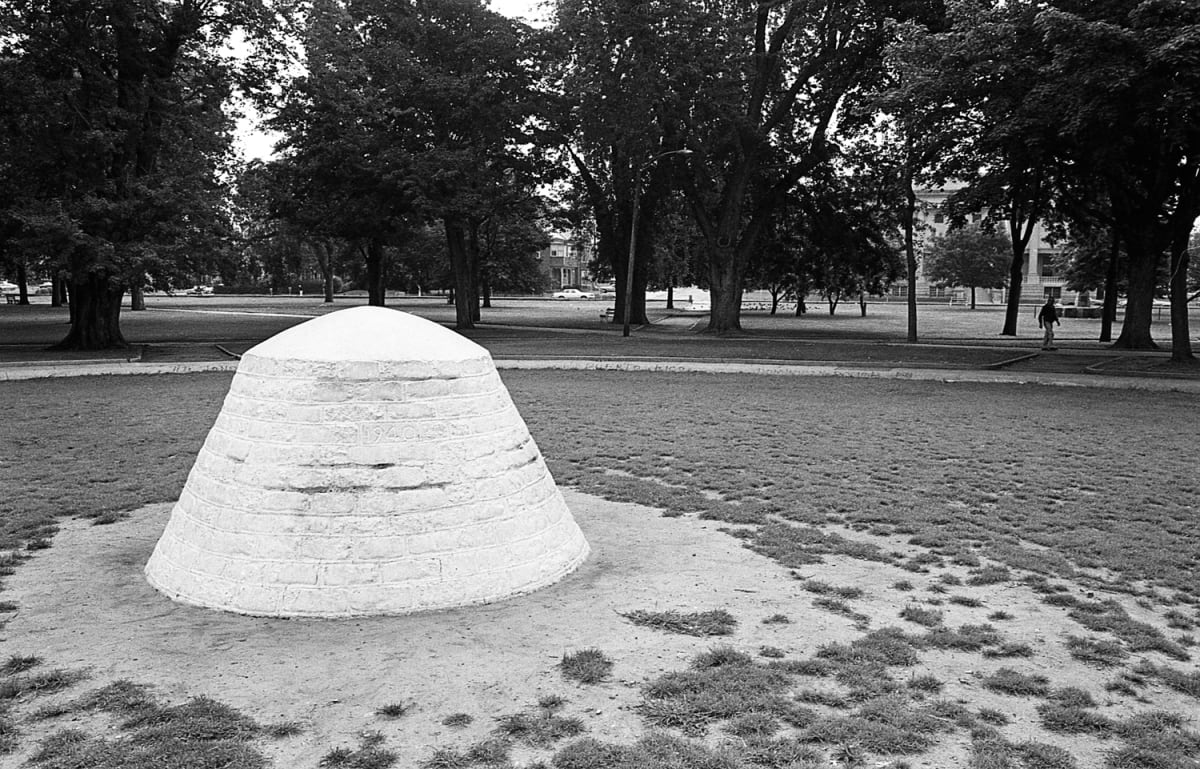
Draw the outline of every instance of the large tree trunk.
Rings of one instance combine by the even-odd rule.
[[[367,277],[368,302],[369,306],[377,306],[381,307],[385,305],[385,255],[383,243],[379,238],[371,238],[368,243],[366,249]]]
[[[1017,324],[1020,311],[1020,303],[1025,265],[1025,250],[1027,246],[1014,239],[1012,243],[1013,253],[1010,269],[1008,298],[1004,324],[1000,335],[1017,336]]]
[[[746,263],[737,252],[737,248],[730,243],[732,238],[718,238],[718,243],[707,243],[709,252],[708,258],[710,285],[710,320],[705,332],[717,334],[727,334],[741,332],[740,313],[744,288],[743,283],[742,265]]]
[[[141,285],[134,285],[130,287],[131,304],[130,311],[144,311],[146,308],[145,302],[144,287]]]
[[[17,262],[16,267],[16,281],[18,285],[19,296],[18,303],[26,306],[30,305],[29,301],[27,281],[27,270],[24,258],[20,258]]]
[[[1196,360],[1191,347],[1188,312],[1188,276],[1189,256],[1187,238],[1186,234],[1183,238],[1177,238],[1172,244],[1170,265],[1171,269],[1170,291],[1172,342],[1172,362],[1192,362]]]
[[[52,276],[51,307],[63,307],[67,302],[67,290],[66,281],[60,272],[56,271]]]
[[[471,269],[467,247],[465,226],[455,218],[445,218],[443,221],[447,242],[448,251],[455,283],[454,290],[454,302],[456,318],[456,328],[462,330],[474,328],[474,316],[471,305],[478,302],[474,299],[471,284]]]
[[[1100,342],[1112,342],[1112,328],[1115,321],[1118,297],[1117,293],[1118,271],[1120,251],[1120,237],[1114,228],[1112,238],[1109,261],[1106,272],[1105,283],[1105,293],[1102,310]]]
[[[334,287],[333,283],[334,271],[334,249],[330,243],[315,243],[313,247],[318,257],[318,264],[322,274],[323,284],[324,303],[334,303]]]
[[[56,350],[88,350],[123,349],[129,346],[121,333],[119,319],[124,288],[116,278],[107,272],[93,268],[89,270],[76,270],[72,272],[70,296],[71,327],[67,336],[52,348]]]
[[[632,203],[614,218],[613,237],[610,249],[616,288],[616,302],[614,314],[614,323],[624,325],[626,301],[630,303],[630,325],[635,326],[647,324],[645,288],[647,282],[648,260],[652,254],[650,219],[644,206],[640,207],[637,219],[637,233],[633,243],[634,251],[632,285],[629,284],[629,268],[632,219],[633,221]],[[605,245],[602,233],[600,247]]]
[[[1151,250],[1147,251],[1142,243],[1126,239],[1128,258],[1128,293],[1121,333],[1112,347],[1118,349],[1158,349],[1151,336],[1153,301],[1156,285],[1159,254]]]
[[[615,290],[615,304],[611,322],[616,325],[623,325],[625,301],[625,259],[621,258],[621,249],[614,215],[608,209],[594,208],[594,212],[597,230],[597,259],[600,263],[609,265],[613,273]]]

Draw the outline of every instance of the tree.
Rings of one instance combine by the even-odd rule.
[[[549,42],[559,65],[552,75],[556,94],[547,139],[561,147],[572,168],[575,197],[590,209],[597,233],[597,255],[603,273],[615,277],[616,301],[613,323],[623,323],[627,305],[632,323],[645,323],[645,288],[650,277],[660,207],[671,195],[673,169],[683,161],[677,156],[665,155],[681,148],[679,122],[686,102],[687,72],[699,54],[689,33],[695,12],[688,0],[558,0],[555,6],[555,27]],[[635,248],[631,296],[626,292],[631,241]]]
[[[682,199],[676,195],[668,200],[663,214],[658,219],[654,234],[654,250],[650,263],[646,266],[648,287],[668,291],[667,309],[674,309],[674,291],[676,287],[698,284],[697,275],[703,272],[698,256],[698,245],[699,237],[693,221],[684,208]]]
[[[892,198],[898,202],[897,217],[903,236],[904,272],[907,283],[907,341],[918,342],[917,296],[914,289],[918,278],[917,230],[920,226],[917,213],[921,205],[917,193],[918,185],[937,185],[945,183],[944,161],[973,127],[959,104],[957,89],[941,66],[942,42],[938,35],[948,22],[944,10],[932,9],[923,16],[895,25],[894,35],[885,52],[877,84],[849,102],[847,132],[858,139],[850,150],[860,166],[872,168],[885,185],[890,185]]]
[[[886,208],[861,195],[864,190],[851,188],[843,182],[809,203],[810,210],[806,217],[805,259],[812,286],[822,292],[826,298],[831,316],[842,299],[858,298],[862,316],[866,315],[866,296],[883,294],[903,271],[900,251],[892,236],[894,221]]]
[[[1046,123],[1045,116],[1055,97],[1052,87],[1041,74],[1047,55],[1036,22],[1043,4],[1027,0],[1000,3],[989,0],[965,0],[950,6],[950,28],[934,36],[933,43],[938,51],[938,87],[928,92],[930,98],[953,104],[959,115],[959,138],[940,163],[943,178],[954,177],[966,185],[948,200],[953,219],[960,224],[968,213],[984,211],[990,224],[1005,223],[1010,249],[1007,308],[1001,334],[1016,336],[1027,251],[1037,222],[1049,215],[1060,135],[1056,126]]]
[[[1051,57],[1040,75],[1055,98],[1047,101],[1044,119],[1056,127],[1068,142],[1064,157],[1074,180],[1100,179],[1110,205],[1112,227],[1121,240],[1128,258],[1128,293],[1123,326],[1114,346],[1128,349],[1155,348],[1150,330],[1159,263],[1166,255],[1171,282],[1172,360],[1179,362],[1193,362],[1187,311],[1188,240],[1200,208],[1200,41],[1195,32],[1200,22],[1200,5],[1159,0],[1113,0],[1103,3],[1062,0],[1037,15],[1037,28]]]
[[[295,223],[313,237],[337,237],[353,244],[365,258],[368,304],[381,307],[385,302],[388,251],[415,228],[417,187],[411,151],[407,107],[393,98],[389,86],[398,76],[394,69],[408,67],[402,57],[393,56],[386,20],[375,16],[372,3],[315,0],[303,36],[307,72],[286,85],[281,105],[269,123],[283,135],[275,168],[276,201],[287,203],[277,214]]]
[[[0,65],[4,70],[5,98],[1,107],[5,149],[15,153],[13,162],[3,165],[4,188],[21,190],[22,200],[56,216],[56,228],[71,238],[64,255],[71,295],[71,328],[60,349],[97,349],[126,346],[119,323],[122,296],[130,286],[140,290],[147,272],[164,269],[169,261],[200,251],[219,260],[228,222],[221,179],[231,144],[231,120],[223,110],[235,81],[248,82],[263,71],[254,66],[241,71],[223,58],[219,48],[235,28],[265,51],[274,23],[274,9],[257,0],[234,0],[220,5],[199,0],[109,0],[99,3],[61,3],[50,0],[20,0],[9,5],[0,21]]]
[[[966,226],[949,230],[946,235],[933,238],[926,253],[926,273],[930,280],[946,286],[961,286],[971,288],[970,309],[976,309],[976,288],[1000,288],[1005,286],[1011,246],[1007,238],[979,227]]]
[[[395,3],[378,0],[320,0],[307,34],[309,74],[297,80],[276,123],[288,135],[283,144],[298,171],[297,197],[316,201],[335,218],[328,227],[343,237],[365,241],[371,302],[382,304],[383,256],[425,221],[440,221],[454,278],[457,328],[470,328],[478,318],[480,274],[479,227],[490,216],[529,197],[543,169],[526,148],[531,147],[530,123],[535,110],[535,62],[529,57],[528,28],[486,9],[479,0],[417,0]]]
[[[700,41],[698,57],[684,69],[692,97],[684,114],[687,147],[693,151],[684,188],[703,239],[712,296],[709,331],[718,334],[738,331],[745,270],[776,205],[798,184],[826,163],[830,155],[829,136],[843,98],[878,76],[878,62],[891,31],[889,20],[936,12],[941,3],[789,0],[776,3],[713,5],[696,14],[692,45]]]

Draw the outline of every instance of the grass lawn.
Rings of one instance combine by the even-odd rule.
[[[816,608],[853,619],[858,630],[807,660],[788,660],[776,649],[742,650],[705,644],[690,666],[646,684],[643,711],[648,735],[632,746],[601,743],[562,726],[549,705],[512,728],[561,730],[562,745],[550,760],[561,769],[615,766],[807,767],[905,764],[955,733],[969,739],[972,768],[1084,766],[1055,745],[1003,733],[1004,717],[986,703],[939,698],[951,654],[968,654],[1005,663],[979,686],[990,697],[1034,697],[1044,731],[1103,744],[1106,767],[1191,766],[1200,758],[1200,738],[1177,709],[1159,709],[1151,689],[1169,691],[1194,704],[1200,696],[1193,630],[1200,621],[1200,534],[1196,526],[1195,438],[1200,428],[1193,396],[1122,391],[841,379],[803,379],[722,375],[506,371],[503,377],[558,482],[598,496],[660,508],[665,515],[717,520],[749,547],[808,579],[795,613]],[[0,469],[0,547],[10,550],[4,569],[18,569],[22,550],[49,546],[56,520],[81,514],[112,522],[121,510],[175,500],[229,384],[229,374],[93,378],[0,383],[0,421],[7,440]],[[1106,696],[1145,702],[1144,714],[1105,716],[1087,693],[1016,671],[1017,662],[1041,652],[1004,638],[1005,606],[982,606],[970,591],[996,585],[1030,588],[1061,615],[1071,657],[1104,670]],[[887,587],[899,597],[889,628],[871,625],[858,603],[875,598],[857,585],[825,585],[815,575],[837,558],[887,565],[912,576]],[[425,766],[503,766],[513,732],[464,753],[447,749]],[[131,765],[87,759],[88,734],[58,739],[41,752],[43,767]],[[271,730],[220,712],[237,733],[213,749],[240,767],[257,765],[248,744]],[[321,760],[324,766],[385,766],[387,752],[365,738],[361,748]],[[132,730],[159,723],[158,740],[182,740],[154,718],[170,707],[137,700]],[[31,672],[11,661],[4,678],[13,699],[38,696]],[[951,626],[946,617],[970,609],[996,622]],[[0,706],[0,738],[21,731]],[[216,704],[201,702],[191,710],[211,719]],[[924,676],[907,670],[920,658]],[[836,681],[822,688],[796,682]]]

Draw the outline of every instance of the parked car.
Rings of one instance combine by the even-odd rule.
[[[53,294],[53,282],[48,280],[42,282],[37,286],[36,293],[40,295],[49,294]]]
[[[567,300],[574,299],[589,300],[593,298],[593,293],[585,292],[575,288],[565,288],[554,293],[552,298],[559,300]]]
[[[213,294],[214,290],[212,286],[203,286],[197,285],[187,291],[186,294],[190,296],[208,296]]]
[[[602,294],[617,292],[615,284],[609,284],[595,284],[594,289]]]
[[[19,288],[17,284],[4,280],[6,281],[0,281],[0,293],[5,294],[19,294]]]

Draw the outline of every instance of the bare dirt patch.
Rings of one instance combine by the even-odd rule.
[[[582,719],[588,736],[607,742],[631,744],[648,731],[638,711],[644,682],[687,666],[690,658],[720,643],[754,656],[767,648],[795,660],[811,657],[824,646],[860,636],[862,627],[897,626],[916,637],[928,629],[899,618],[905,605],[936,606],[947,629],[986,622],[999,609],[1012,617],[993,625],[1007,642],[1029,644],[1030,658],[989,658],[974,652],[927,648],[917,664],[892,672],[899,681],[933,675],[943,686],[936,699],[1002,712],[1010,721],[1001,731],[1010,739],[1043,741],[1064,748],[1084,766],[1098,766],[1112,742],[1081,735],[1050,735],[1039,725],[1038,698],[1014,697],[986,689],[986,678],[1004,667],[1050,678],[1052,687],[1080,686],[1101,701],[1100,713],[1119,719],[1150,706],[1187,713],[1194,702],[1155,683],[1132,697],[1107,694],[1102,686],[1114,673],[1079,663],[1066,650],[1067,636],[1084,634],[1062,607],[1046,605],[1030,587],[1013,581],[948,589],[971,605],[950,602],[929,587],[946,583],[945,573],[969,577],[965,568],[916,573],[893,564],[829,555],[824,563],[792,571],[748,550],[713,523],[690,516],[664,518],[655,510],[567,491],[568,503],[594,549],[585,566],[553,587],[492,605],[401,617],[340,620],[285,620],[245,617],[173,604],[148,586],[140,573],[168,517],[169,505],[145,506],[118,523],[98,528],[77,520],[64,524],[51,549],[40,551],[9,580],[6,592],[21,608],[2,633],[8,655],[41,655],[64,669],[89,669],[91,679],[64,693],[17,700],[20,730],[33,738],[62,727],[96,726],[88,715],[31,722],[32,711],[122,678],[152,684],[156,694],[175,702],[202,695],[234,706],[261,723],[299,721],[302,733],[262,744],[279,766],[315,767],[321,755],[338,746],[354,749],[364,735],[377,731],[400,757],[399,766],[418,766],[440,748],[463,749],[488,737],[502,716],[530,710],[548,694],[567,699],[563,715]],[[704,611],[725,608],[739,621],[733,634],[716,639],[676,635],[636,626],[620,615],[635,610]],[[616,663],[605,683],[586,686],[564,679],[558,665],[565,654],[597,648]],[[909,764],[924,767],[962,767],[969,761],[971,738],[959,729]],[[813,580],[863,591],[844,591],[860,620],[817,607]],[[811,679],[794,687],[845,696],[844,687],[831,679]],[[520,748],[512,754],[518,765],[551,756],[554,747]],[[710,745],[737,741],[714,727],[705,736]],[[465,726],[445,725],[447,717],[464,712],[474,718]],[[36,740],[26,738],[13,760],[28,759]],[[397,718],[379,710],[405,704]]]
[[[99,528],[77,520],[64,524],[51,549],[39,552],[8,583],[7,593],[21,608],[2,633],[8,654],[38,654],[65,668],[90,668],[95,686],[121,678],[153,683],[159,694],[176,699],[205,695],[237,707],[260,721],[299,721],[306,727],[302,735],[274,744],[279,765],[314,766],[314,756],[337,745],[353,746],[362,731],[379,730],[401,751],[402,765],[413,765],[441,745],[479,740],[495,726],[493,718],[531,708],[543,694],[557,693],[569,699],[566,712],[585,716],[589,734],[602,739],[633,741],[642,731],[639,717],[630,709],[639,700],[638,685],[646,678],[681,666],[708,642],[631,626],[619,613],[638,608],[696,610],[735,606],[740,644],[798,646],[783,636],[803,632],[804,645],[832,640],[845,631],[838,619],[815,611],[787,626],[761,625],[763,617],[794,609],[793,600],[803,594],[797,582],[769,560],[749,553],[712,523],[663,518],[650,509],[568,493],[568,502],[594,551],[582,568],[554,587],[492,605],[403,617],[325,621],[252,618],[176,605],[149,587],[140,573],[169,515],[168,505],[145,506],[123,521]],[[564,654],[590,647],[601,649],[617,662],[609,683],[584,687],[564,679],[556,666]],[[381,718],[375,710],[397,700],[414,705],[399,719]],[[443,726],[443,718],[462,711],[476,718],[465,730]]]

